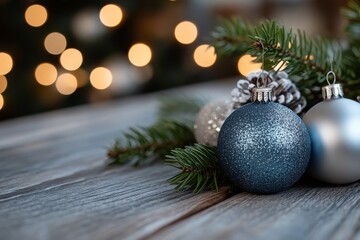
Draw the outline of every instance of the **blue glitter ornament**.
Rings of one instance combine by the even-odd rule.
[[[220,164],[230,180],[234,185],[246,191],[256,193],[275,193],[286,189],[291,186],[302,176],[306,169],[309,161],[311,149],[310,137],[306,127],[300,118],[290,109],[277,103],[271,102],[272,97],[271,88],[253,88],[253,102],[241,107],[232,113],[225,121],[219,134],[217,148]]]

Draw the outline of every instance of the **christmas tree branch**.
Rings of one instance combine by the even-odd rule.
[[[360,94],[360,69],[354,66],[360,57],[360,5],[358,1],[351,0],[342,12],[343,16],[348,20],[345,30],[348,36],[348,43],[344,44],[339,41],[333,41],[324,39],[319,37],[311,38],[301,31],[294,32],[292,29],[288,30],[282,26],[273,21],[263,21],[255,25],[251,25],[239,18],[233,18],[229,20],[220,19],[219,24],[210,35],[212,43],[219,55],[241,55],[248,53],[255,57],[257,62],[262,62],[263,57],[265,60],[265,69],[280,68],[288,73],[293,80],[302,82],[298,86],[306,97],[310,100],[319,94],[312,94],[313,89],[321,89],[318,87],[324,85],[326,73],[332,69],[336,74],[338,82],[342,83],[345,92],[348,97],[353,98]]]
[[[241,54],[248,53],[255,57],[257,62],[262,62],[263,57],[265,60],[265,69],[270,69],[282,65],[284,69],[290,76],[295,77],[300,80],[308,80],[302,82],[301,88],[310,88],[317,84],[325,81],[324,77],[333,64],[333,70],[337,72],[337,79],[342,79],[341,50],[340,45],[333,44],[329,41],[319,38],[311,39],[303,32],[299,31],[295,34],[292,29],[288,30],[273,21],[264,21],[255,26],[251,26],[243,20],[236,18],[227,21],[222,20],[217,28],[211,33],[212,39],[212,44],[215,46],[217,53],[236,54]],[[331,63],[333,59],[337,59],[336,63]]]
[[[245,53],[249,49],[249,45],[251,45],[252,41],[248,36],[253,35],[254,31],[254,27],[246,21],[242,19],[233,17],[235,18],[228,19],[220,18],[219,24],[210,35],[212,44],[215,48],[218,55],[233,55],[235,54],[240,55]]]
[[[349,73],[353,73],[348,77],[347,83],[344,87],[344,90],[348,97],[353,98],[360,94],[360,68],[354,67],[354,63],[356,63],[360,57],[360,4],[356,1],[353,0],[348,3],[347,7],[342,10],[343,17],[344,15],[348,21],[347,25],[345,26],[345,30],[347,34],[348,40],[348,48],[344,50],[344,64],[346,69],[350,69],[353,70]]]
[[[166,156],[167,158],[164,164],[180,169],[180,173],[169,179],[169,183],[176,185],[176,189],[180,191],[192,190],[195,193],[206,190],[218,191],[221,186],[226,183],[225,177],[218,163],[218,161],[215,147],[200,144],[196,144],[192,146],[187,146],[184,148],[178,148],[171,151],[171,154]]]
[[[301,88],[308,88],[312,87],[317,83],[324,82],[326,73],[330,70],[332,65],[334,71],[337,72],[337,77],[340,81],[342,77],[341,60],[341,48],[334,44],[321,38],[311,39],[303,32],[299,30],[296,34],[290,29],[288,32],[283,26],[279,26],[275,21],[266,21],[254,29],[255,34],[249,37],[255,41],[249,51],[250,54],[257,57],[257,61],[260,62],[263,55],[265,59],[267,59],[265,68],[273,68],[278,65],[283,63],[285,68],[283,69],[291,76],[295,76],[302,80],[308,80],[306,81],[302,81]],[[337,59],[337,61],[333,63],[333,59]]]
[[[348,20],[348,24],[346,25],[345,30],[347,32],[349,39],[351,42],[357,44],[355,45],[360,45],[359,39],[360,41],[360,6],[358,2],[354,0],[350,0],[346,8],[342,9],[342,15]]]
[[[158,112],[159,116],[159,120],[154,124],[148,127],[130,128],[128,132],[124,134],[123,139],[117,139],[112,147],[108,150],[107,155],[111,164],[130,164],[134,166],[138,166],[146,162],[146,163],[161,159],[173,149],[195,143],[193,131],[193,127],[195,120],[197,114],[205,103],[203,99],[186,96],[177,96],[175,97],[165,96],[160,99],[159,109]]]
[[[132,165],[137,166],[146,162],[151,162],[155,160],[158,160],[173,149],[177,147],[182,147],[188,144],[192,144],[195,141],[192,128],[184,124],[173,121],[161,120],[149,127],[131,128],[128,133],[124,134],[124,140],[116,139],[114,146],[109,149],[107,154],[112,164],[124,164],[128,163]]]

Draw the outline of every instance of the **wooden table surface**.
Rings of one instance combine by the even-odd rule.
[[[295,186],[287,191],[271,195],[256,195],[243,192],[236,194],[229,194],[225,189],[218,193],[208,192],[197,194],[177,192],[165,181],[178,170],[160,164],[135,169],[127,166],[121,167],[106,167],[106,148],[129,127],[148,125],[156,121],[156,110],[160,93],[156,93],[124,99],[114,102],[99,105],[83,106],[1,122],[0,127],[0,239],[34,239],[38,240],[45,239],[278,239],[360,239],[360,182],[345,186],[328,186],[312,181],[303,180]],[[182,93],[215,97],[227,95],[236,82],[215,82],[171,90],[167,94]]]

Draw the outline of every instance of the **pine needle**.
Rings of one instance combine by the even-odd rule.
[[[244,54],[248,49],[252,42],[248,35],[253,35],[254,27],[245,20],[238,18],[234,17],[230,19],[220,18],[219,20],[219,24],[214,31],[210,33],[211,40],[210,38],[211,44],[215,47],[217,55],[224,55],[222,56],[238,54],[236,55]]]
[[[306,97],[310,100],[318,96],[318,93],[313,93],[312,90],[324,85],[326,73],[332,68],[336,73],[338,82],[340,82],[344,85],[344,89],[350,89],[349,86],[359,86],[360,72],[354,65],[354,64],[360,56],[360,7],[357,2],[351,1],[348,9],[344,10],[345,15],[351,20],[347,28],[352,44],[351,49],[346,49],[337,41],[332,41],[319,37],[310,37],[303,31],[295,31],[291,29],[287,29],[274,21],[262,21],[255,25],[250,25],[245,21],[239,18],[233,18],[229,20],[221,20],[219,24],[211,34],[212,39],[212,43],[215,47],[217,52],[226,55],[241,55],[247,53],[255,57],[257,62],[261,62],[264,55],[265,61],[265,69],[272,69],[276,66],[282,65],[291,78],[299,82],[298,87]],[[352,88],[353,95],[360,94],[359,88]]]
[[[129,164],[134,166],[138,166],[147,163],[151,163],[161,159],[173,149],[186,146],[195,142],[193,131],[193,126],[197,115],[201,108],[205,104],[205,100],[197,97],[184,96],[175,97],[163,96],[160,100],[159,108],[158,112],[159,116],[159,120],[154,124],[148,127],[143,127],[131,128],[123,134],[123,137],[116,140],[113,146],[108,150],[107,154],[111,164]]]
[[[114,146],[109,149],[107,154],[112,164],[130,164],[134,166],[138,166],[144,163],[151,162],[160,159],[170,152],[170,150],[178,147],[182,147],[188,144],[192,144],[195,141],[193,133],[193,129],[186,125],[175,121],[161,120],[149,127],[130,128],[128,132],[124,134],[124,139],[120,139],[116,140]]]
[[[165,164],[179,169],[182,171],[168,180],[170,183],[176,185],[176,189],[180,191],[192,190],[195,194],[206,190],[218,191],[221,186],[226,183],[225,177],[218,163],[217,155],[215,147],[200,144],[196,144],[192,146],[187,146],[184,148],[179,148],[172,150],[170,154],[166,156]]]

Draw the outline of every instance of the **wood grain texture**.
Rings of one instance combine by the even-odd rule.
[[[312,239],[316,240],[321,239],[337,239],[341,240],[348,239],[360,239],[360,182],[347,186],[333,186],[331,187],[310,182],[300,184],[289,190],[281,193],[269,195],[256,195],[248,193],[240,193],[212,207],[177,224],[173,225],[154,235],[149,239],[186,239],[183,233],[195,239],[268,239],[272,240],[289,239]]]
[[[217,193],[206,193],[198,195],[176,192],[165,180],[174,173],[174,169],[161,165],[156,165],[148,168],[134,169],[129,167],[115,168],[109,168],[100,174],[95,173],[69,181],[27,193],[0,200],[0,239],[129,239],[136,239],[144,237],[173,222],[193,214],[217,203],[226,198],[228,192],[224,191]]]
[[[13,134],[9,138],[8,142],[2,141],[3,146],[13,141],[17,142],[17,146],[8,147],[0,151],[2,162],[2,166],[0,169],[0,194],[7,194],[17,190],[47,181],[75,174],[76,172],[83,171],[104,165],[106,157],[106,146],[110,146],[116,137],[120,136],[121,132],[134,125],[134,119],[137,119],[136,124],[143,125],[147,125],[155,121],[155,101],[148,101],[144,104],[145,108],[141,111],[131,104],[127,105],[121,105],[113,109],[107,109],[110,111],[106,115],[101,111],[98,116],[87,116],[83,119],[77,116],[70,115],[62,122],[65,124],[58,123],[38,129],[36,129],[37,122],[34,120],[34,129],[24,133],[25,138],[21,138],[23,133]],[[33,122],[25,122],[31,126]],[[45,122],[48,116],[43,116]]]

